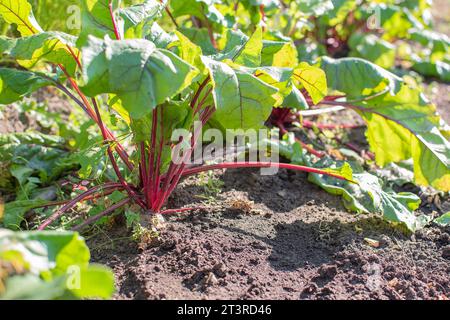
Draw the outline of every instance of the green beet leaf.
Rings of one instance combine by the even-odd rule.
[[[257,29],[242,48],[242,50],[234,57],[233,61],[241,65],[248,67],[259,67],[261,64],[261,55],[263,46],[262,35],[262,28],[258,27]]]
[[[414,159],[414,166],[415,182],[421,185],[430,185],[440,190],[450,191],[450,143],[441,132],[441,118],[437,115],[435,106],[428,102],[419,89],[409,86],[400,78],[369,62],[362,60],[347,59],[333,60],[329,58],[322,58],[322,66],[327,73],[330,88],[346,93],[347,99],[356,99],[346,104],[351,108],[359,112],[368,125],[367,136],[371,149],[375,153],[377,164],[383,167],[392,162],[398,162],[412,158]]]
[[[23,221],[25,214],[31,210],[40,206],[45,205],[48,201],[40,199],[35,200],[22,200],[18,201],[10,202],[6,204],[4,210],[5,210],[3,219],[2,224],[6,227],[13,230],[20,230],[20,225]]]
[[[321,69],[317,67],[311,66],[305,62],[301,62],[294,70],[293,78],[300,83],[304,87],[311,97],[314,104],[318,104],[327,94],[328,89],[327,84],[327,80],[325,72]]]
[[[390,222],[405,224],[410,231],[414,232],[422,228],[431,221],[428,216],[416,216],[413,212],[420,206],[420,198],[412,193],[403,192],[398,194],[383,185],[383,182],[376,176],[367,172],[353,173],[353,177],[355,184],[339,181],[315,174],[309,175],[309,181],[313,182],[331,194],[342,196],[343,202],[347,209],[360,213],[371,213],[382,214],[384,219]],[[331,165],[328,160],[324,160],[314,165],[317,167],[327,166]]]
[[[315,163],[312,166],[316,168],[327,168],[345,176],[355,183],[336,179],[328,176],[315,174],[310,174],[308,180],[317,185],[329,193],[334,195],[341,196],[345,207],[349,210],[358,213],[366,213],[381,214],[385,220],[396,223],[401,223],[405,224],[407,228],[413,232],[422,228],[431,221],[427,216],[415,216],[414,211],[420,206],[420,198],[411,193],[396,193],[385,185],[381,179],[375,175],[364,171],[359,165],[336,160],[326,157]],[[294,163],[302,165],[311,165],[309,160],[305,155],[300,144],[293,139],[285,137],[279,144],[280,153]]]
[[[226,25],[227,23],[225,18],[221,12],[217,9],[215,5],[221,2],[221,0],[173,0],[169,2],[172,9],[172,13],[174,17],[178,17],[182,16],[191,15],[196,17],[200,19],[206,19],[211,22],[216,23],[220,25]]]
[[[203,61],[209,71],[213,86],[213,94],[216,110],[213,120],[218,122],[224,128],[231,129],[240,128],[244,129],[255,128],[261,128],[270,115],[273,106],[275,102],[273,95],[277,93],[278,89],[265,83],[254,76],[245,72],[234,70],[228,65],[222,62],[215,61],[206,57],[202,57]]]
[[[261,61],[261,65],[264,66],[282,67],[289,68],[295,68],[298,64],[298,54],[294,44],[290,41],[274,41],[264,40],[263,45]]]
[[[347,98],[351,100],[363,99],[369,96],[381,93],[388,90],[392,95],[396,93],[401,89],[402,79],[380,67],[368,61],[358,58],[350,58],[334,59],[327,57],[321,57],[321,68],[325,71],[327,78],[329,88],[346,94]]]
[[[27,36],[32,35],[38,33],[42,31],[42,29],[37,22],[35,18],[33,13],[31,4],[26,0],[0,0],[0,14],[3,18],[8,24],[13,24],[17,25],[17,29],[21,34],[23,36]]]
[[[437,224],[445,227],[450,225],[450,212],[448,212],[437,218],[433,221]]]
[[[360,113],[368,125],[367,137],[372,150],[376,155],[376,163],[382,167],[391,162],[397,162],[411,158],[414,158],[414,168],[415,182],[421,185],[430,185],[440,190],[450,191],[450,142],[440,133],[440,118],[436,113],[435,106],[429,103],[417,89],[411,89],[405,84],[399,92],[393,96],[388,93],[360,103],[355,103],[356,110]]]
[[[301,0],[303,1],[298,1],[298,4],[300,11],[308,15],[314,15],[318,16],[322,15],[328,11],[333,10],[334,6],[332,1],[330,0]]]
[[[0,67],[0,104],[9,104],[22,99],[24,97],[34,92],[40,88],[48,86],[53,85],[53,82],[43,76],[36,73],[25,71]]]
[[[23,270],[23,275],[6,275],[6,292],[0,292],[0,299],[66,299],[89,298],[110,298],[114,291],[114,278],[112,272],[107,268],[102,266],[89,264],[90,254],[83,238],[76,233],[64,231],[15,232],[0,229],[0,261],[4,264],[11,264]]]
[[[43,32],[38,34],[17,39],[9,39],[15,43],[8,49],[7,53],[12,57],[18,61],[20,65],[27,69],[31,69],[36,66],[40,61],[49,62],[58,65],[62,65],[69,73],[73,75],[77,66],[76,62],[71,52],[71,50],[76,57],[78,55],[78,51],[75,47],[76,37],[59,32]]]
[[[147,0],[142,3],[127,7],[119,9],[119,15],[123,22],[124,26],[124,37],[127,39],[137,38],[141,38],[146,35],[149,31],[148,29],[152,27],[152,23],[158,18],[160,17],[164,7],[162,3],[156,0]]]
[[[129,112],[131,117],[138,119],[150,113],[155,107],[188,87],[198,74],[198,70],[171,52],[163,49],[158,49],[152,42],[145,40],[125,40],[119,41],[101,40],[90,36],[86,47],[82,48],[84,67],[83,73],[86,83],[82,90],[89,96],[93,96],[104,93],[115,94],[122,102],[123,107]]]
[[[383,40],[372,34],[368,34],[354,33],[349,40],[349,45],[352,50],[351,55],[356,57],[360,57],[368,60],[383,68],[389,69],[395,66],[396,51],[396,47],[392,44],[384,40]]]

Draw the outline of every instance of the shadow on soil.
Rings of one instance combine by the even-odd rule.
[[[365,238],[375,237],[379,239],[385,236],[388,238],[403,239],[407,238],[402,232],[393,228],[392,226],[380,219],[371,217],[369,218],[363,218],[355,222],[346,223],[336,220],[329,222],[320,222],[306,223],[300,219],[292,223],[279,223],[274,226],[276,232],[275,236],[271,239],[259,236],[245,230],[239,228],[222,225],[218,227],[233,234],[241,234],[260,241],[266,244],[272,252],[267,258],[270,263],[271,267],[278,271],[294,271],[300,268],[307,267],[315,267],[331,263],[336,259],[336,254],[355,242]],[[382,240],[381,247],[385,244]],[[365,229],[362,232],[357,231]]]

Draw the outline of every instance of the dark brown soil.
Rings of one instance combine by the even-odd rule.
[[[95,261],[112,267],[118,281],[116,299],[446,299],[450,298],[450,229],[429,227],[413,236],[405,235],[376,217],[347,213],[338,198],[329,195],[307,182],[304,176],[283,171],[276,176],[260,177],[258,170],[227,171],[222,177],[225,183],[222,192],[206,211],[170,218],[160,235],[160,245],[144,246],[131,241],[126,229],[117,229],[88,241]],[[201,181],[192,178],[179,187],[170,206],[197,205],[190,200],[206,192]],[[379,241],[379,248],[372,247],[365,238]]]
[[[21,113],[15,105],[8,105],[0,109],[0,134],[19,132],[24,132],[28,130],[44,131],[35,117],[34,117],[28,113]],[[57,112],[63,115],[63,119],[69,116],[71,107],[67,100],[64,99],[57,95],[54,89],[42,89],[33,95],[32,99],[38,103],[45,102],[49,112]]]

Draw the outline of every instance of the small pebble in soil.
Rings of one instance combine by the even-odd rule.
[[[203,280],[204,287],[205,286],[213,286],[217,284],[219,282],[217,278],[214,274],[214,273],[211,272],[207,274]]]
[[[283,190],[278,191],[277,194],[284,199],[288,196],[288,192],[287,191],[283,189]]]
[[[303,289],[301,296],[304,296],[313,294],[317,292],[318,288],[317,284],[313,283],[312,283]]]
[[[444,247],[442,251],[442,256],[445,260],[446,259],[450,260],[450,245],[445,247]]]
[[[391,238],[386,235],[382,235],[380,238],[380,246],[382,247],[386,247],[393,243],[392,242]]]
[[[445,245],[446,244],[450,243],[450,238],[449,234],[445,233],[442,233],[439,237],[439,241],[443,244]]]
[[[371,247],[375,248],[379,248],[380,246],[380,241],[374,239],[368,238],[364,238],[364,241]]]
[[[318,273],[321,278],[330,278],[330,279],[334,278],[337,273],[337,269],[335,265],[330,266],[324,265],[325,266],[321,266],[318,270]]]
[[[166,251],[170,251],[173,250],[176,246],[176,240],[172,239],[170,239],[165,241],[161,244],[160,248]]]
[[[213,268],[214,273],[219,277],[223,277],[222,278],[226,276],[228,269],[225,265],[224,263],[217,263]]]

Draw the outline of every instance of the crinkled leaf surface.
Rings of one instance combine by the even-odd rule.
[[[321,57],[321,68],[325,71],[329,88],[335,90],[345,93],[349,100],[365,98],[365,97],[380,93],[388,90],[391,94],[395,94],[401,87],[402,79],[397,76],[374,64],[365,60],[358,58],[350,58],[334,59],[327,57]]]
[[[70,74],[74,74],[77,65],[69,49],[72,50],[73,54],[78,55],[78,51],[75,47],[76,37],[60,32],[43,32],[33,35],[16,39],[10,39],[10,41],[14,41],[14,45],[8,49],[8,54],[17,60],[24,68],[31,69],[39,62],[43,61],[55,64],[60,64],[68,70]]]
[[[295,46],[292,42],[288,41],[272,41],[264,40],[261,55],[261,65],[264,66],[282,67],[289,68],[295,68],[298,64],[298,55],[297,50]]]
[[[256,77],[245,72],[234,70],[228,65],[222,62],[215,61],[203,56],[203,61],[209,71],[213,86],[213,94],[216,110],[213,119],[222,125],[222,127],[229,129],[240,128],[244,129],[255,128],[261,128],[270,115],[275,100],[272,96],[278,92],[277,89],[263,82]]]
[[[119,41],[101,40],[90,36],[87,46],[82,49],[83,57],[83,72],[86,83],[82,90],[89,96],[93,96],[104,93],[115,94],[122,102],[123,107],[129,112],[132,118],[140,118],[151,112],[155,107],[183,90],[190,85],[192,81],[198,74],[198,70],[168,50],[158,49],[152,42],[145,40],[123,40]]]
[[[387,221],[398,223],[403,223],[413,232],[422,228],[431,220],[425,216],[416,216],[413,212],[420,206],[420,198],[412,193],[396,193],[390,189],[385,187],[380,179],[375,175],[365,172],[353,173],[353,178],[358,184],[354,184],[343,181],[331,180],[325,176],[319,176],[313,173],[309,177],[309,181],[313,182],[328,192],[333,194],[342,196],[344,205],[347,209],[361,213],[373,213],[382,214]],[[326,161],[315,164],[316,168],[331,165]]]
[[[185,35],[188,38],[202,49],[203,54],[209,56],[209,55],[213,55],[217,53],[217,51],[211,43],[209,39],[208,30],[205,28],[189,28],[181,27],[178,31]]]
[[[427,217],[423,216],[416,216],[413,212],[420,206],[420,198],[411,193],[397,193],[385,186],[381,179],[371,173],[365,172],[357,165],[334,160],[330,158],[324,158],[315,163],[311,166],[318,168],[325,168],[339,170],[345,169],[345,172],[350,172],[351,180],[357,183],[340,180],[324,175],[310,174],[308,179],[313,183],[318,185],[330,194],[341,196],[345,207],[349,210],[359,213],[369,213],[382,214],[387,221],[398,223],[404,223],[410,231],[415,231],[426,225],[431,220]],[[280,144],[280,153],[294,163],[310,165],[310,161],[303,156],[303,152],[300,144],[292,139],[284,139]]]
[[[202,61],[201,62],[202,51],[201,47],[192,42],[191,40],[179,31],[174,31],[179,40],[171,44],[178,47],[180,51],[180,57],[186,62],[202,71],[205,69],[204,65]]]
[[[250,38],[240,30],[234,30],[228,29],[225,35],[223,47],[220,53],[215,54],[214,49],[211,53],[203,52],[207,55],[213,55],[214,60],[224,60],[229,59],[247,67],[263,66],[268,67],[295,68],[298,64],[297,51],[294,44],[290,41],[284,41],[262,40],[259,29],[256,30]],[[247,57],[251,56],[252,58],[246,62],[242,57]],[[240,56],[239,61],[235,60]],[[262,42],[262,49],[261,46],[260,39]]]
[[[262,28],[258,27],[257,29],[242,48],[242,50],[237,54],[233,60],[238,64],[248,67],[257,67],[261,65],[261,54],[263,46],[262,35]]]

